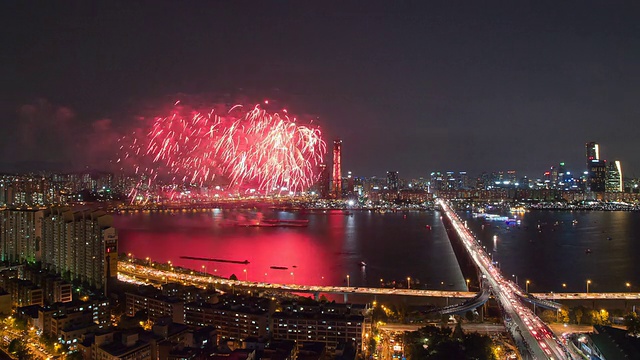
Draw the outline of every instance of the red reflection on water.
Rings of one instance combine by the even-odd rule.
[[[121,224],[120,239],[120,252],[131,253],[134,257],[142,259],[148,257],[155,262],[171,262],[172,264],[200,271],[205,270],[209,273],[225,277],[235,274],[238,279],[273,283],[328,284],[334,276],[328,273],[332,267],[328,266],[331,255],[322,250],[317,244],[318,239],[311,236],[300,229],[244,228],[232,227],[228,229],[215,230],[213,224],[210,230],[203,226],[201,218],[195,221],[182,219],[178,220],[183,227],[164,227],[162,231],[135,229],[128,218],[116,220]],[[239,264],[183,259],[180,256],[187,256],[241,261],[248,260],[249,264]],[[272,265],[287,269],[272,269]],[[186,223],[192,225],[185,230]]]

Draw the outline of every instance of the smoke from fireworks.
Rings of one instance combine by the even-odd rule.
[[[154,179],[168,175],[173,183],[203,184],[220,175],[228,179],[234,188],[254,187],[267,193],[285,188],[289,191],[302,191],[310,187],[316,179],[318,165],[323,162],[326,146],[319,129],[296,124],[296,117],[290,117],[286,110],[270,114],[258,104],[247,110],[238,104],[225,111],[219,107],[202,112],[193,110],[177,102],[169,116],[155,118],[146,128],[120,140],[123,156],[117,161],[133,167],[136,173],[145,177],[149,186]]]

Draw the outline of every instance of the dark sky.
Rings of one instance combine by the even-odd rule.
[[[167,102],[177,94],[230,94],[278,100],[294,112],[317,118],[329,141],[338,136],[343,139],[343,168],[363,176],[382,175],[387,170],[399,170],[402,178],[422,176],[433,170],[466,170],[470,172],[515,169],[535,177],[558,161],[565,161],[572,171],[583,171],[585,141],[599,141],[603,158],[621,160],[627,175],[640,175],[640,124],[640,1],[353,1],[208,1],[44,1],[6,1],[1,4],[2,48],[0,64],[0,121],[2,126],[0,163],[27,161],[69,162],[79,153],[78,147],[89,136],[105,150],[114,142],[109,135],[96,142],[95,136],[127,123],[142,104]]]

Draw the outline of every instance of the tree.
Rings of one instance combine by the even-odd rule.
[[[232,274],[229,278],[229,280],[236,281],[238,281],[238,279],[236,275],[234,274]]]
[[[632,335],[636,335],[640,334],[640,318],[636,313],[632,312],[624,317],[624,324],[627,328],[628,333]]]
[[[370,354],[374,352],[376,348],[377,343],[375,338],[372,336],[370,336],[369,339],[367,346],[368,353]]]
[[[465,355],[467,359],[483,359],[490,360],[495,359],[494,353],[492,350],[492,342],[490,337],[476,333],[468,333],[464,338],[463,343]]]
[[[603,309],[599,311],[594,309],[591,313],[592,323],[595,325],[605,325],[609,324],[609,314],[607,310]]]
[[[563,323],[568,323],[570,320],[569,316],[569,312],[567,309],[563,308],[559,310],[558,317],[560,322]]]
[[[8,350],[11,354],[14,354],[17,358],[21,360],[26,359],[24,360],[32,359],[33,357],[29,350],[23,342],[17,339],[15,339],[11,341],[9,345]]]
[[[582,320],[583,314],[583,312],[581,308],[576,308],[574,311],[574,315],[576,319],[577,324],[580,325]]]
[[[50,352],[53,352],[54,348],[55,339],[50,335],[46,334],[42,334],[40,337],[40,341],[45,348]]]
[[[15,320],[14,325],[15,328],[21,331],[23,331],[27,330],[27,320],[23,318],[18,318],[18,316]]]
[[[454,339],[460,339],[460,340],[464,338],[464,333],[462,328],[461,321],[459,321],[457,322],[452,335]]]
[[[555,321],[556,315],[554,311],[548,310],[544,310],[542,313],[541,317],[542,319],[545,323],[549,323]]]
[[[445,341],[435,346],[434,352],[428,359],[440,360],[461,359],[466,359],[465,352],[461,342],[455,341]]]

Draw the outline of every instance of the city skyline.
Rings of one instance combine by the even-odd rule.
[[[271,99],[311,119],[323,129],[327,143],[338,136],[345,141],[343,167],[359,174],[382,174],[390,167],[411,178],[431,169],[457,168],[473,173],[488,169],[512,169],[532,175],[560,160],[577,165],[583,157],[582,143],[592,140],[600,142],[608,157],[619,159],[632,177],[640,167],[640,159],[634,145],[638,132],[631,126],[638,109],[634,101],[638,32],[632,15],[637,5],[626,3],[591,4],[577,3],[490,6],[411,3],[399,4],[369,3],[366,9],[353,4],[330,5],[270,4],[222,4],[200,3],[188,8],[169,2],[119,7],[107,2],[82,7],[45,4],[36,8],[18,2],[6,8],[13,15],[6,24],[15,32],[6,42],[12,55],[1,60],[6,76],[0,110],[3,149],[0,161],[4,169],[16,162],[51,162],[67,166],[80,153],[79,166],[112,158],[113,135],[123,131],[140,112],[162,113],[159,109],[184,94],[249,99],[256,102]]]
[[[341,2],[169,0],[32,1],[3,2],[5,56],[0,56],[0,268],[0,358],[62,360],[191,359],[308,360],[523,359],[640,358],[640,169],[637,86],[640,75],[640,3],[627,1],[446,2],[369,0]]]

